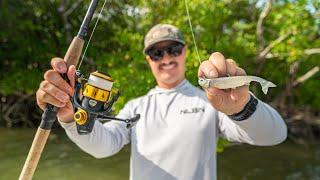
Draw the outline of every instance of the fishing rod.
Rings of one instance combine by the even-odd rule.
[[[132,118],[126,119],[117,118],[109,115],[112,109],[113,104],[117,101],[119,94],[118,90],[114,96],[113,89],[113,80],[110,75],[98,71],[91,73],[87,80],[81,73],[80,68],[86,52],[98,22],[106,3],[106,0],[104,0],[102,7],[87,44],[75,75],[75,91],[71,100],[72,104],[76,111],[74,117],[78,134],[81,135],[91,133],[96,120],[119,121],[123,122],[127,124],[127,128],[131,128],[139,119],[141,115],[137,114]],[[58,108],[50,104],[47,104],[42,116],[41,122],[35,136],[23,168],[19,178],[19,180],[31,180],[36,168],[42,152],[56,118]],[[72,41],[64,57],[64,60],[68,68],[72,65],[77,66],[84,44],[85,40],[84,40],[88,33],[88,27],[98,4],[99,0],[92,0],[87,11],[84,19],[81,25],[77,35]],[[67,73],[60,75],[69,83]]]
[[[53,124],[54,124],[58,110],[58,108],[48,103],[42,115],[41,123],[40,124],[35,135],[32,145],[30,149],[26,160],[20,175],[19,180],[31,180],[36,168],[42,152],[47,140],[51,130]],[[78,32],[77,36],[74,37],[64,57],[64,61],[66,62],[67,67],[74,65],[76,66],[80,57],[84,44],[85,40],[84,40],[87,35],[90,22],[95,11],[99,0],[92,0],[87,11],[84,19]],[[66,73],[61,75],[67,82],[68,80],[67,75]]]

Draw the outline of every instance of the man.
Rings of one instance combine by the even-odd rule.
[[[227,90],[221,90],[214,88],[210,88],[203,91],[190,84],[185,78],[185,62],[187,49],[181,32],[174,25],[160,24],[153,27],[146,35],[144,53],[157,83],[156,87],[152,89],[144,96],[129,101],[120,112],[118,117],[128,119],[140,113],[141,117],[135,126],[128,130],[123,122],[111,122],[103,124],[96,122],[92,133],[87,135],[78,135],[73,117],[73,110],[69,99],[73,91],[75,67],[71,66],[68,71],[68,76],[71,81],[71,87],[57,74],[66,72],[67,68],[63,60],[59,58],[53,58],[51,62],[53,69],[46,72],[37,94],[37,101],[39,106],[44,109],[46,102],[60,107],[57,117],[70,138],[74,142],[83,150],[97,158],[108,157],[118,152],[124,145],[131,143],[130,179],[135,180],[192,180],[209,180],[216,179],[216,143],[219,133],[229,140],[262,146],[278,144],[286,139],[287,132],[285,123],[277,112],[269,106],[250,94],[248,86]],[[214,78],[228,75],[233,76],[245,75],[245,71],[239,67],[232,59],[225,59],[221,53],[216,52],[211,55],[208,61],[202,62],[197,75],[209,78]]]

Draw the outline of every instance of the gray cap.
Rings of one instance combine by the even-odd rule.
[[[146,35],[144,41],[144,46],[145,46],[143,51],[145,54],[147,50],[151,47],[157,43],[162,42],[160,41],[165,41],[169,40],[179,42],[183,44],[185,44],[183,36],[181,31],[176,27],[172,25],[166,24],[157,24],[150,29]]]

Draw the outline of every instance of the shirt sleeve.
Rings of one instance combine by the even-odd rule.
[[[287,136],[287,129],[286,125],[281,117],[277,111],[267,104],[259,100],[257,106],[256,110],[248,119],[241,121],[235,121],[231,119],[226,115],[224,113],[218,112],[218,130],[222,136],[231,141],[241,142],[256,145],[266,146],[279,144],[285,140]]]
[[[84,151],[88,153],[97,158],[102,158],[111,156],[120,151],[124,146],[130,142],[130,129],[126,128],[126,123],[117,121],[111,121],[103,124],[96,120],[93,129],[91,133],[84,135],[79,135],[77,131],[75,122],[68,123],[64,123],[59,121],[62,127],[65,129],[66,133],[71,140]],[[126,119],[131,117],[130,109],[132,109],[129,103],[118,113],[117,117]]]

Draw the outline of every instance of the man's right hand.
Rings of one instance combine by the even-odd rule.
[[[52,69],[46,71],[44,75],[44,79],[41,83],[39,88],[36,93],[36,97],[38,106],[44,111],[46,104],[51,104],[59,108],[57,115],[60,121],[68,123],[73,121],[73,116],[74,112],[72,104],[69,98],[73,96],[75,81],[75,73],[76,69],[74,65],[71,65],[68,70],[65,61],[61,58],[56,57],[51,60]],[[68,84],[60,75],[66,73],[71,84]]]

